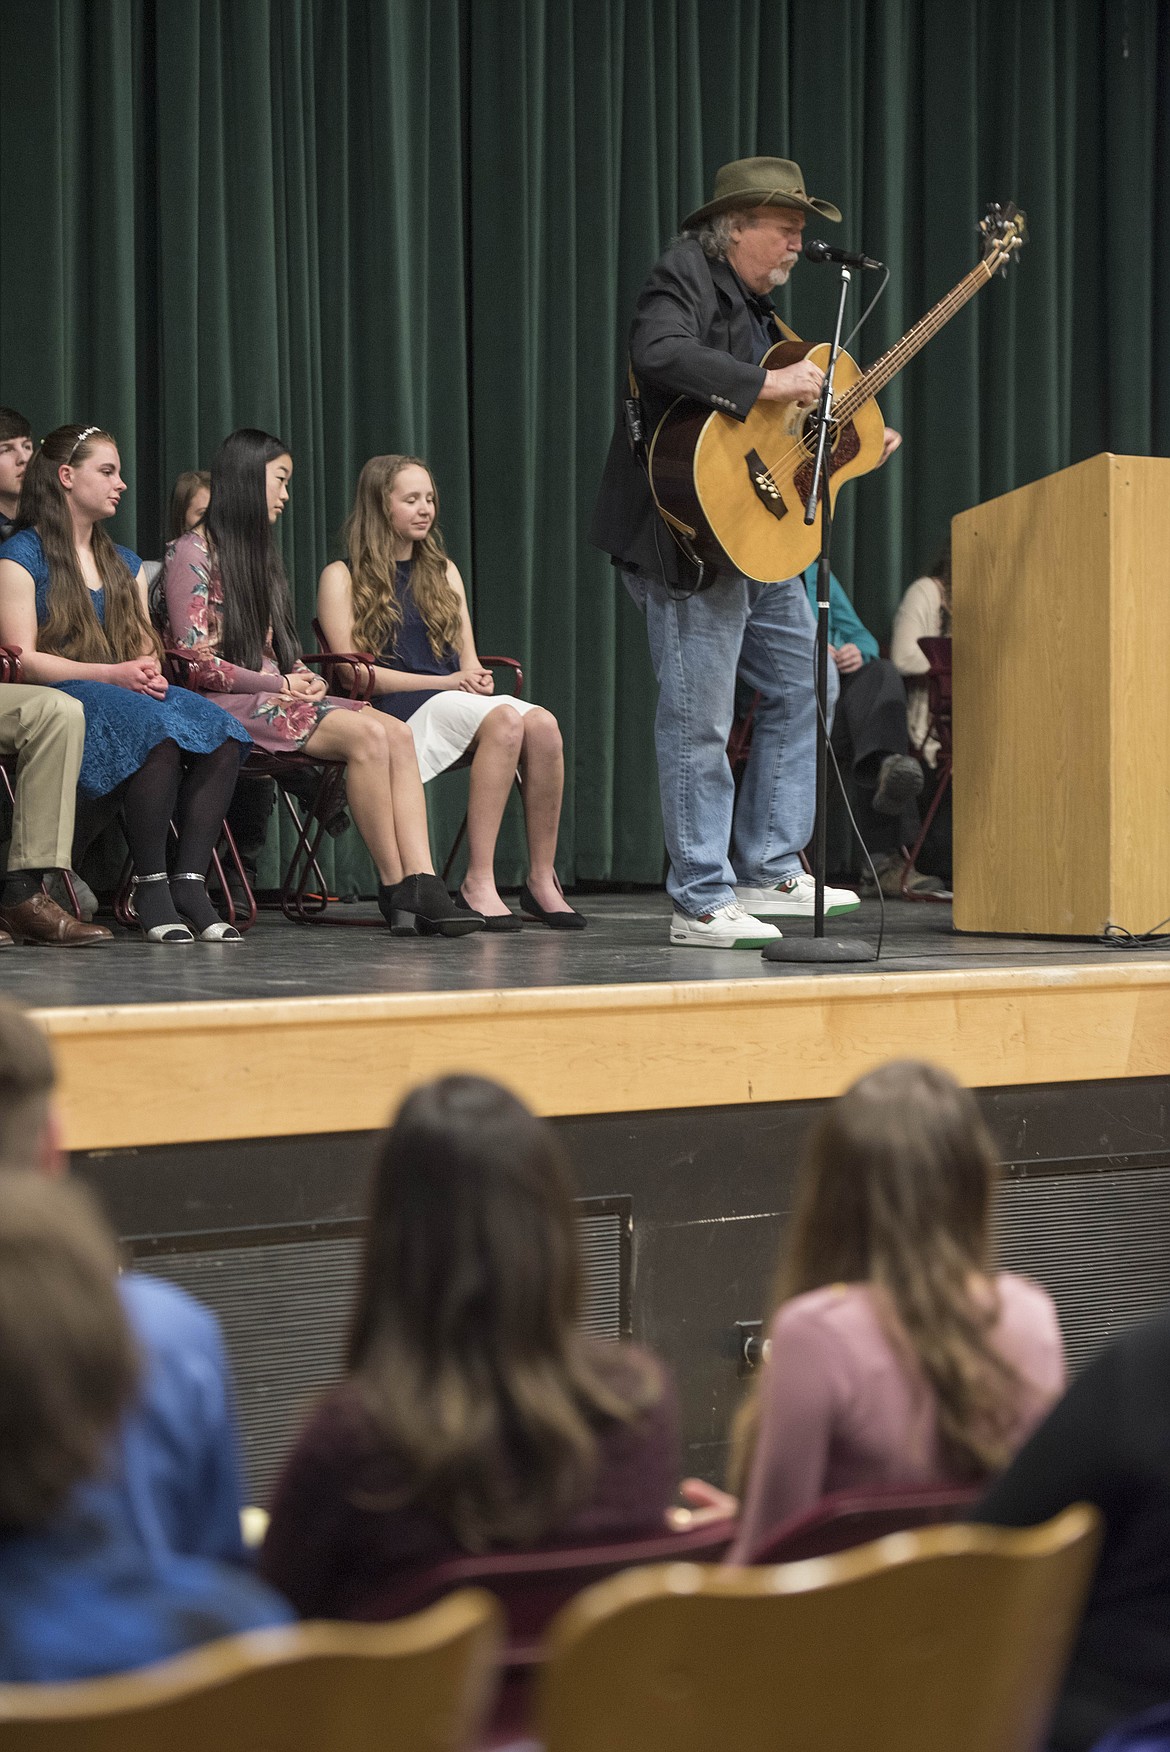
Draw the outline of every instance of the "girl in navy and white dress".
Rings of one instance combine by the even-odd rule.
[[[349,562],[333,562],[320,575],[318,616],[333,650],[368,651],[381,657],[375,676],[375,705],[410,724],[423,783],[470,755],[467,871],[456,902],[483,914],[488,931],[515,930],[521,922],[498,895],[494,872],[495,847],[502,815],[518,767],[522,777],[530,873],[520,896],[522,914],[555,929],[581,929],[587,921],[566,903],[554,867],[564,778],[563,741],[554,715],[529,701],[495,695],[493,675],[478,659],[463,579],[448,555],[437,526],[437,493],[427,465],[410,455],[372,457],[363,468],[345,535]]]

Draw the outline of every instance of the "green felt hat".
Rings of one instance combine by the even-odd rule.
[[[713,199],[684,219],[681,230],[689,230],[721,212],[767,204],[798,208],[838,223],[843,217],[836,205],[808,196],[800,168],[794,161],[769,157],[753,157],[735,161],[721,167],[716,175]]]

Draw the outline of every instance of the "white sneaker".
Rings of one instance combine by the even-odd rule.
[[[781,933],[775,926],[749,914],[739,904],[732,902],[708,914],[693,917],[673,912],[669,940],[673,946],[690,946],[723,949],[741,949],[762,948],[766,943],[781,938]]]
[[[741,906],[757,918],[812,918],[815,910],[815,884],[812,876],[802,871],[775,886],[759,887],[736,884],[736,897]],[[848,913],[860,908],[859,896],[851,891],[825,886],[824,897],[826,918]]]

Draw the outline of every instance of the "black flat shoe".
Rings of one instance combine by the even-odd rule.
[[[523,918],[535,922],[541,923],[553,930],[572,931],[585,929],[588,921],[583,915],[573,910],[565,912],[546,912],[535,900],[526,884],[520,889],[519,902]]]
[[[489,933],[509,933],[522,930],[523,921],[515,914],[509,911],[502,915],[474,915],[483,919],[483,927]],[[463,911],[475,913],[460,890],[453,895],[453,906]]]
[[[378,906],[394,935],[442,935],[448,937],[462,936],[484,929],[486,920],[467,906],[458,909],[439,877],[429,873],[417,873],[390,887],[379,885]]]

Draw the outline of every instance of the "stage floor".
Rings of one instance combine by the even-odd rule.
[[[585,932],[554,932],[536,924],[506,935],[481,933],[455,940],[392,937],[379,923],[367,928],[291,924],[277,912],[263,911],[243,945],[153,946],[115,927],[118,946],[67,952],[29,949],[2,953],[3,990],[18,1001],[37,1008],[151,1003],[210,1003],[387,994],[454,993],[670,982],[773,980],[1055,966],[1116,966],[1122,961],[1170,966],[1170,947],[1128,952],[1092,941],[970,936],[953,932],[950,905],[888,902],[881,961],[824,966],[764,962],[757,951],[734,952],[672,947],[668,941],[670,904],[663,892],[577,897],[591,924]],[[879,904],[871,899],[851,916],[826,922],[826,935],[859,937],[876,945],[880,922]],[[378,920],[373,905],[335,905],[328,917]],[[812,921],[787,921],[785,936],[812,938]]]
[[[947,906],[889,903],[882,960],[825,967],[764,962],[759,953],[677,949],[668,944],[669,903],[661,892],[583,899],[591,926],[581,934],[528,926],[521,933],[454,940],[392,938],[385,929],[295,925],[265,913],[244,944],[156,948],[128,936],[116,946],[82,951],[6,950],[0,958],[6,990],[35,1009],[55,1039],[70,1148],[94,1150],[376,1129],[405,1089],[422,1079],[458,1069],[503,1077],[545,1115],[617,1114],[825,1098],[886,1057],[931,1055],[975,1087],[1170,1076],[1170,963],[1162,949],[1127,952],[1092,942],[957,936]],[[871,901],[831,931],[877,939],[879,905]],[[337,908],[337,917],[375,916],[373,908]],[[811,922],[796,921],[787,935],[812,936]]]

